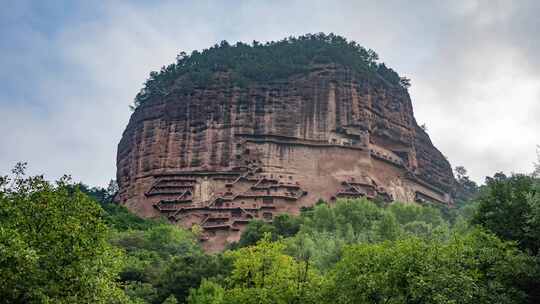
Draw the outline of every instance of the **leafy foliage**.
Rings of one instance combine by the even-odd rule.
[[[163,221],[144,219],[128,211],[128,209],[113,202],[115,196],[118,190],[118,186],[114,180],[111,180],[107,188],[95,187],[90,187],[82,183],[78,183],[74,187],[86,194],[91,198],[98,202],[105,212],[103,217],[105,222],[109,227],[119,231],[134,230],[147,230],[165,222]]]
[[[267,234],[257,245],[240,249],[229,253],[230,257],[234,260],[234,269],[226,280],[224,288],[217,284],[208,285],[208,283],[204,284],[199,290],[192,291],[189,303],[254,303],[317,303],[318,290],[321,285],[321,277],[310,268],[309,261],[298,261],[284,253],[285,245],[281,242],[272,242]],[[210,289],[211,297],[203,291]]]
[[[255,245],[258,241],[262,239],[265,234],[268,234],[273,240],[277,240],[277,236],[276,227],[273,225],[260,220],[254,220],[247,224],[245,231],[242,234],[240,239],[238,243],[234,243],[231,245],[231,249],[235,249],[244,247],[252,245]]]
[[[329,287],[325,297],[335,303],[350,303],[354,302],[365,303],[522,303],[526,296],[522,291],[515,287],[513,278],[526,278],[530,276],[530,267],[534,265],[533,261],[510,244],[502,242],[495,237],[480,231],[476,231],[467,235],[457,236],[447,243],[429,242],[416,238],[410,238],[393,242],[386,242],[378,244],[360,244],[347,247],[344,252],[343,257],[332,272]]]
[[[204,253],[195,238],[201,227],[195,227],[190,231],[159,221],[141,219],[112,202],[115,193],[114,186],[105,189],[70,183],[65,177],[54,185],[39,177],[24,177],[24,164],[18,164],[11,177],[0,177],[0,296],[5,303],[191,303],[195,304],[250,303],[537,303],[540,298],[540,276],[538,255],[540,240],[540,183],[534,176],[497,174],[482,186],[475,202],[463,203],[459,209],[450,212],[429,206],[396,203],[378,204],[365,200],[339,200],[331,205],[321,201],[314,206],[303,210],[300,216],[277,215],[271,223],[254,221],[249,224],[238,243],[225,253],[212,255]]]
[[[126,266],[120,273],[120,281],[127,286],[131,299],[143,303],[161,303],[168,299],[174,299],[183,303],[187,296],[190,288],[198,287],[202,279],[217,276],[228,271],[227,261],[221,256],[204,254],[191,232],[168,224],[160,224],[145,230],[131,230],[119,232],[112,238],[111,243],[126,250],[127,260]]]
[[[289,249],[292,255],[299,255],[294,244],[301,243],[310,248],[312,263],[323,272],[331,269],[341,257],[343,248],[348,244],[363,243],[375,243],[385,241],[394,241],[409,236],[415,236],[427,239],[447,239],[450,233],[449,228],[450,224],[443,219],[439,210],[429,207],[422,207],[410,204],[395,203],[385,207],[379,207],[372,202],[365,200],[340,200],[332,207],[326,204],[317,205],[313,210],[302,215],[302,225],[299,233],[289,241],[291,245]]]
[[[106,303],[126,300],[115,282],[123,261],[121,252],[110,245],[108,241],[108,228],[101,219],[102,211],[98,204],[80,191],[65,177],[54,184],[45,181],[42,176],[28,177],[24,175],[25,164],[18,164],[13,171],[13,176],[1,178],[0,186],[0,297],[4,303]]]
[[[537,219],[535,214],[540,202],[538,199],[538,182],[533,177],[524,175],[513,175],[509,177],[501,173],[497,173],[491,178],[486,178],[486,186],[482,189],[478,199],[478,207],[473,218],[473,223],[480,225],[492,231],[502,239],[516,241],[522,249],[529,250],[534,254],[538,253],[540,246],[540,234],[536,234],[531,231],[536,231]]]
[[[247,247],[228,253],[234,260],[234,269],[224,281],[204,281],[199,288],[191,291],[188,302],[193,304],[208,303],[414,303],[523,303],[528,296],[522,287],[529,282],[538,270],[533,258],[519,251],[514,244],[502,241],[492,234],[477,229],[465,234],[455,235],[447,241],[427,240],[415,237],[407,237],[401,240],[376,243],[357,243],[345,246],[342,256],[339,261],[326,275],[321,274],[309,258],[303,259],[286,254],[286,244],[282,241],[271,241],[269,234],[254,246]]]
[[[276,240],[280,237],[293,237],[300,229],[303,219],[299,217],[294,217],[287,214],[281,214],[274,217],[274,218],[272,223],[268,223],[258,220],[254,220],[247,224],[245,231],[242,234],[238,243],[234,243],[229,247],[232,249],[240,248],[256,244],[260,240],[267,234],[271,237],[272,240]]]
[[[378,56],[375,52],[337,35],[319,33],[287,38],[279,41],[273,41],[262,44],[256,41],[251,44],[239,42],[233,45],[224,41],[200,52],[194,51],[188,55],[183,51],[177,56],[177,62],[163,67],[160,72],[151,72],[143,88],[135,98],[134,107],[138,107],[156,97],[164,96],[174,91],[185,93],[192,92],[194,88],[208,86],[218,79],[222,79],[224,74],[228,75],[234,86],[243,87],[250,83],[282,80],[296,74],[306,73],[312,64],[337,64],[349,67],[354,71],[373,79],[381,80],[390,85],[406,88],[410,86],[410,80],[399,76],[396,72],[382,63],[377,62]]]
[[[478,186],[475,182],[471,180],[467,174],[467,170],[462,166],[458,166],[454,169],[457,185],[456,183],[455,199],[457,204],[460,205],[475,198],[479,190]]]

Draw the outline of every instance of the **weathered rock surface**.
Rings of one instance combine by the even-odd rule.
[[[204,232],[201,238],[208,250],[222,249],[228,242],[237,240],[246,223],[252,219],[270,220],[278,213],[299,213],[300,207],[313,205],[319,198],[329,201],[344,197],[379,197],[386,200],[453,203],[450,195],[454,182],[450,165],[415,121],[411,101],[406,89],[388,84],[382,79],[369,79],[339,65],[314,66],[309,73],[295,76],[283,81],[251,85],[244,88],[235,87],[224,73],[221,81],[205,88],[196,88],[190,93],[173,93],[144,104],[135,110],[118,146],[117,179],[120,187],[119,200],[129,208],[142,216],[150,217],[165,215],[172,221],[184,226],[200,225]]]

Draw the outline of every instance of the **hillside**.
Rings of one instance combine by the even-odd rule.
[[[117,180],[120,187],[119,202],[143,217],[164,217],[183,227],[200,226],[205,233],[200,237],[208,250],[219,250],[238,239],[246,224],[253,219],[271,220],[280,213],[298,214],[301,208],[312,206],[319,198],[331,202],[341,198],[368,198],[374,200],[431,203],[451,206],[455,182],[449,162],[433,145],[428,135],[416,122],[411,101],[404,81],[393,71],[377,61],[377,54],[339,36],[320,34],[286,39],[278,42],[230,45],[224,42],[212,48],[189,55],[181,54],[177,63],[165,68],[159,73],[153,73],[136,100],[136,108],[118,146],[117,165]]]

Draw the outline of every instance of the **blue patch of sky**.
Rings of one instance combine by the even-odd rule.
[[[71,26],[97,19],[103,7],[92,1],[70,1],[66,0],[40,1],[31,1],[19,0],[3,3],[0,13],[0,64],[2,68],[0,72],[0,104],[18,104],[46,110],[49,100],[39,94],[39,88],[52,78],[68,78],[70,67],[66,63],[57,40],[60,33]]]

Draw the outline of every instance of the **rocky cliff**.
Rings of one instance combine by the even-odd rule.
[[[313,61],[304,65],[302,71],[274,79],[237,84],[233,72],[216,71],[211,74],[211,81],[204,85],[192,85],[187,89],[173,89],[169,87],[186,81],[185,76],[178,76],[170,82],[162,94],[150,94],[135,110],[118,146],[117,175],[120,202],[140,215],[151,217],[162,215],[183,226],[200,225],[203,229],[201,239],[209,250],[221,249],[229,242],[237,240],[246,223],[253,219],[269,221],[278,213],[298,213],[301,207],[312,206],[319,198],[332,202],[339,198],[364,197],[375,199],[426,202],[450,204],[454,180],[449,163],[431,142],[428,135],[416,124],[410,98],[404,86],[390,82],[380,73],[366,73],[342,63]]]

